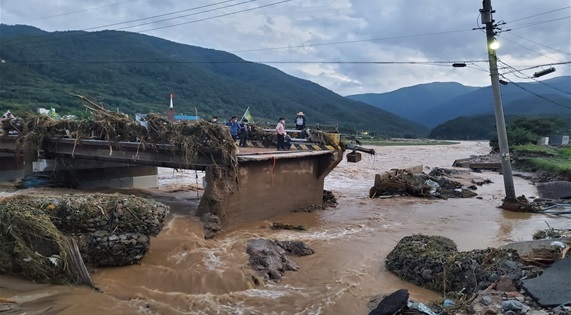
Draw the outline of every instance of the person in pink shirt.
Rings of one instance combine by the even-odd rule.
[[[285,150],[284,144],[285,134],[286,136],[285,125],[285,118],[279,118],[278,124],[276,126],[275,131],[276,129],[277,141],[277,149],[278,151]]]

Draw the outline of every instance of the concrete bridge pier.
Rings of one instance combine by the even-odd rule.
[[[0,182],[12,182],[24,176],[24,165],[22,159],[18,159],[13,153],[0,153]]]
[[[322,206],[323,200],[324,178],[342,161],[343,155],[341,151],[317,151],[305,152],[268,154],[260,155],[242,155],[238,157],[238,166],[235,171],[221,166],[214,166],[208,167],[205,174],[207,185],[199,206],[197,214],[201,216],[205,213],[218,214],[224,227],[246,221],[265,220],[277,215],[312,206]]]

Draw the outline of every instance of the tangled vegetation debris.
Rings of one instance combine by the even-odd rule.
[[[420,173],[412,173],[406,170],[395,170],[394,175],[390,174],[383,179],[376,182],[374,186],[370,189],[369,197],[372,198],[383,196],[403,195],[421,197],[432,197],[445,199],[450,198],[468,198],[476,196],[477,194],[466,188],[461,183],[449,179],[445,177],[436,177]]]
[[[75,275],[71,274],[67,261],[69,254],[69,250],[64,244],[63,236],[51,221],[47,214],[39,213],[33,207],[9,203],[0,204],[0,273],[17,274],[29,279],[37,281],[50,281],[58,283],[74,283]]]
[[[173,155],[183,156],[186,164],[191,165],[200,154],[208,156],[221,155],[224,163],[230,165],[235,163],[236,146],[226,126],[200,121],[181,121],[171,122],[158,114],[149,114],[145,117],[144,126],[127,115],[106,110],[104,107],[80,95],[73,95],[87,102],[85,106],[91,114],[91,118],[82,120],[54,119],[46,115],[30,114],[18,119],[3,123],[4,132],[8,134],[12,131],[16,131],[19,136],[17,143],[19,149],[28,148],[36,150],[41,148],[45,137],[54,140],[65,138],[74,139],[77,146],[81,140],[103,140],[109,142],[110,154],[114,148],[120,148],[120,142],[134,142],[139,143],[141,150],[150,149],[156,149],[161,145],[169,145]]]
[[[16,196],[0,199],[0,273],[18,274],[37,281],[61,283],[90,283],[83,262],[95,266],[119,266],[138,263],[150,246],[149,236],[156,236],[162,229],[169,208],[161,203],[137,197],[117,194],[76,194],[59,196]]]

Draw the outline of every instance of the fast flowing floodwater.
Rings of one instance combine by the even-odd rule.
[[[437,294],[402,281],[384,269],[384,258],[402,237],[417,233],[446,236],[454,240],[461,250],[498,246],[513,241],[530,239],[533,232],[546,227],[546,222],[552,227],[571,228],[569,217],[507,212],[497,208],[503,195],[503,177],[495,173],[473,174],[492,180],[493,184],[480,187],[477,192],[483,199],[428,200],[415,198],[368,199],[368,191],[374,182],[374,175],[392,169],[423,164],[428,172],[431,167],[450,167],[455,159],[489,153],[487,143],[463,142],[456,145],[436,146],[376,147],[377,155],[373,157],[364,156],[361,162],[353,164],[344,161],[326,178],[326,189],[333,190],[339,201],[338,207],[312,213],[287,213],[271,220],[295,225],[302,224],[309,229],[304,232],[269,230],[267,221],[254,221],[231,229],[213,240],[204,240],[200,223],[192,214],[198,203],[196,192],[185,189],[200,182],[193,172],[175,173],[170,170],[161,172],[162,190],[137,192],[169,204],[173,214],[165,229],[152,241],[150,250],[140,265],[117,268],[98,269],[91,276],[104,293],[97,293],[88,288],[34,284],[14,277],[0,276],[0,297],[15,300],[24,306],[18,313],[35,314],[332,314],[367,314],[367,303],[370,297],[403,288],[409,289],[413,300],[428,301],[437,298]],[[288,272],[281,282],[255,288],[242,271],[248,268],[245,244],[250,239],[259,237],[287,240],[302,240],[315,250],[315,255],[291,258],[302,267],[296,272]],[[523,179],[515,178],[517,195],[536,196],[535,187]]]

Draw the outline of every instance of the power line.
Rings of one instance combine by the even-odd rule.
[[[21,21],[14,23],[15,24],[19,24],[40,20],[51,18],[64,16],[91,11],[94,10],[116,6],[127,3],[137,1],[139,0],[129,0],[127,1],[121,2],[109,5],[108,5],[97,7],[90,8],[82,10],[68,12],[55,15],[46,16],[27,20]]]
[[[502,75],[502,77],[512,84],[513,84],[517,87],[537,97],[547,101],[555,105],[571,110],[571,107],[566,106],[562,104],[558,103],[546,98],[543,96],[529,90],[518,84],[514,82]]]
[[[543,56],[556,62],[559,62],[559,60],[553,58],[535,50],[520,44],[516,42],[504,37],[503,39],[507,40],[508,41],[521,47],[531,51],[539,55]]]
[[[289,46],[285,46],[265,48],[261,48],[242,50],[228,51],[234,53],[250,52],[259,51],[278,50],[285,49],[300,48],[335,45],[346,44],[377,41],[417,37],[437,35],[456,33],[472,31],[472,29],[465,29],[463,30],[436,32],[416,34],[397,36],[379,38],[375,38],[356,40],[345,41],[331,42],[322,43],[308,44]]]
[[[515,76],[515,73],[518,73],[524,76],[522,79],[531,79],[538,83],[550,88],[566,94],[571,95],[571,92],[566,91],[550,85],[539,80],[533,77],[527,76],[521,71],[515,68],[504,62],[498,58],[498,62],[515,71],[514,74]],[[517,77],[520,78],[522,77]]]
[[[14,64],[59,64],[63,63],[67,64],[71,63],[80,64],[366,64],[389,65],[426,65],[450,67],[451,63],[460,62],[472,64],[488,62],[484,60],[454,61],[421,61],[417,62],[413,61],[248,61],[244,60],[228,61],[179,61],[171,60],[167,61],[155,60],[30,60],[32,61],[14,62]]]
[[[294,1],[292,0],[284,0],[280,1],[264,5],[261,5],[257,7],[246,9],[219,15],[201,19],[197,20],[189,21],[161,27],[140,31],[141,32],[148,32],[156,30],[168,28],[183,25],[199,22],[232,15],[245,12],[256,10],[284,3]]]
[[[543,15],[559,11],[571,8],[571,6],[567,6],[562,8],[561,8],[544,12],[521,18],[516,19],[508,22],[508,23],[512,23],[518,21],[531,18],[534,17]]]
[[[564,54],[571,55],[571,53],[570,52],[566,52],[552,47],[548,46],[532,40],[518,35],[511,32],[505,34],[510,35],[511,35],[528,41],[544,47],[552,50],[560,52]]]
[[[188,9],[181,10],[163,14],[127,21],[115,23],[99,26],[83,29],[84,31],[113,26],[131,23],[161,17],[172,15],[179,13],[197,10],[230,2],[237,1],[235,0],[227,0],[211,4],[204,5]],[[207,10],[201,12],[178,16],[171,18],[162,20],[152,21],[147,23],[130,26],[129,27],[114,29],[117,30],[121,30],[161,22],[190,16],[214,11],[226,8],[243,4],[256,1],[257,0],[249,0],[240,3],[229,5],[219,8]]]
[[[518,25],[511,26],[511,29],[516,29],[528,27],[553,22],[567,19],[571,18],[571,15],[563,17],[549,20],[548,20],[526,23]]]
[[[549,66],[560,65],[571,64],[571,61],[563,61],[565,62],[550,63],[546,64],[542,64],[534,66],[509,66],[515,69],[516,68],[523,68],[518,70],[521,71],[522,71],[534,69]]]
[[[14,42],[18,45],[25,45],[34,44],[52,41],[57,40],[64,40],[70,38],[74,38],[93,35],[93,33],[84,33],[80,34],[76,34],[72,35],[48,38],[44,35],[23,38],[10,41],[4,43],[12,44]],[[236,1],[234,0],[225,1],[219,2],[213,4],[201,6],[183,10],[153,16],[136,20],[123,22],[100,26],[93,27],[77,31],[84,31],[92,29],[101,28],[116,25],[127,23],[130,23],[134,21],[150,19],[174,14],[187,11],[196,10],[211,6],[222,4],[229,2]],[[257,0],[249,0],[236,4],[226,5],[218,8],[206,10],[187,15],[151,22],[146,23],[117,29],[115,30],[123,30],[136,27],[150,24],[158,22],[162,22],[176,19],[187,16],[201,14],[223,9],[250,2]],[[45,40],[34,41],[30,42],[30,39],[40,38]],[[18,41],[24,42],[24,44],[17,44]],[[208,19],[215,18],[216,17],[212,17]],[[123,36],[123,34],[118,36]]]

